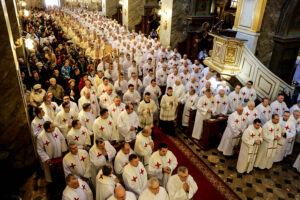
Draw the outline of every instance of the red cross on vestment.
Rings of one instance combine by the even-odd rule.
[[[247,93],[244,92],[241,94],[245,95]]]
[[[95,101],[93,99],[92,104],[95,104]]]
[[[286,126],[285,129],[288,130],[289,130],[289,126]]]
[[[226,102],[223,102],[223,105],[226,105]]]
[[[249,115],[248,111],[245,115],[248,117]]]
[[[84,131],[82,131],[82,135],[85,135],[87,133]]]
[[[75,136],[75,140],[78,141],[79,140],[79,136]]]
[[[201,83],[204,83],[204,80],[202,80]]]
[[[112,122],[110,120],[108,124],[111,125],[112,125]]]
[[[244,118],[242,118],[243,123],[246,119]]]
[[[142,168],[140,171],[141,176],[142,174],[143,176],[144,171]]]
[[[171,164],[171,159],[169,159],[168,164]]]
[[[207,106],[207,103],[206,102],[202,105]]]
[[[270,113],[271,113],[271,110],[267,111]]]
[[[273,131],[272,127],[269,131],[272,133]]]
[[[192,103],[193,103],[193,100],[189,101]]]
[[[46,140],[45,144],[43,144],[47,146],[51,143],[50,142]]]
[[[83,161],[84,162],[86,158],[87,157],[82,156],[80,160],[81,161]]]
[[[99,178],[102,179],[103,179],[103,174],[100,174]]]
[[[264,109],[263,114],[266,114],[266,111]]]
[[[220,101],[217,101],[217,104],[220,104]]]
[[[66,123],[67,119],[64,118],[62,121],[65,123]]]
[[[133,179],[130,181],[136,182],[137,177],[134,177],[133,175]]]
[[[73,116],[70,117],[73,121],[74,117]]]
[[[155,166],[158,168],[159,168],[161,164],[158,162],[157,163]]]
[[[76,165],[73,163],[72,162],[70,167],[74,169]]]
[[[92,93],[94,96],[96,94],[94,90]]]
[[[253,97],[254,96],[251,92],[250,96]]]
[[[250,136],[253,138],[255,135],[253,132]]]
[[[105,97],[104,101],[107,102],[107,99]]]
[[[85,190],[86,189],[84,184],[83,186],[82,184],[82,189]]]
[[[86,120],[87,124],[89,121],[88,117]]]
[[[97,156],[98,158],[101,157],[102,154],[98,152]]]
[[[55,133],[54,137],[57,138],[59,136]]]
[[[174,79],[173,75],[171,78],[172,79]]]
[[[102,93],[105,93],[106,91],[107,90],[102,90]]]
[[[74,197],[74,200],[79,200],[79,198]]]
[[[239,120],[237,119],[236,118],[235,123],[239,123]]]
[[[111,110],[114,112],[117,110],[114,108]]]
[[[275,130],[278,132],[279,130],[279,128]]]
[[[241,98],[240,96],[239,100],[243,99]]]
[[[233,101],[236,101],[236,98],[233,98]]]
[[[213,104],[214,104],[214,101],[210,102]]]
[[[100,130],[103,131],[104,129],[103,125],[102,127],[101,125]]]
[[[260,132],[259,134],[259,138],[261,136]]]
[[[42,124],[40,124],[39,123],[38,128],[42,128]]]
[[[144,146],[146,148],[148,145],[146,142]]]
[[[278,112],[279,110],[279,108],[274,109]]]
[[[258,114],[254,113],[254,117],[257,117],[257,115]]]

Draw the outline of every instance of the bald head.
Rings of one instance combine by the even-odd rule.
[[[152,130],[150,126],[145,126],[143,130],[142,129],[142,134],[146,137],[147,137],[151,136]]]
[[[220,97],[223,97],[225,95],[225,91],[222,89],[220,89],[219,92]]]
[[[243,107],[240,105],[239,105],[236,110],[239,115],[242,115],[243,111]]]
[[[119,184],[116,188],[115,186],[115,191],[114,196],[117,200],[126,199],[126,192],[124,188],[120,185]]]

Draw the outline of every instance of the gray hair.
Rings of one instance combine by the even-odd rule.
[[[76,145],[76,143],[72,141],[71,140],[68,144],[68,148],[69,147]]]
[[[177,172],[178,175],[180,172],[184,173],[188,172],[188,171],[187,167],[183,166],[179,166],[181,167],[178,167]]]
[[[155,177],[151,177],[148,181],[148,185],[151,186],[156,183],[159,184],[159,180]]]

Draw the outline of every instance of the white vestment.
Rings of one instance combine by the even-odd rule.
[[[82,96],[78,101],[78,105],[80,112],[82,109],[83,104],[87,103],[91,104],[91,112],[94,116],[95,117],[99,116],[100,112],[100,109],[97,98],[93,97],[90,97],[90,99],[88,99],[84,96]]]
[[[117,94],[113,93],[109,95],[106,92],[102,94],[99,98],[99,103],[101,108],[105,108],[108,109],[108,108],[113,102],[114,97],[116,97],[116,95]]]
[[[221,114],[225,115],[227,114],[228,104],[228,98],[225,94],[222,98],[219,94],[214,97],[215,104],[214,102],[214,113],[212,114],[217,115]]]
[[[218,147],[218,150],[222,152],[223,152],[224,155],[229,156],[233,155],[234,153],[233,151],[234,147],[238,145],[240,141],[241,135],[245,130],[247,126],[247,122],[246,118],[243,114],[239,115],[236,110],[235,112],[230,115],[227,122],[227,126],[224,132],[220,143]]]
[[[66,176],[72,173],[73,174],[79,177],[90,178],[91,176],[90,171],[90,167],[91,163],[90,162],[90,158],[88,152],[84,150],[80,149],[78,149],[78,153],[75,155],[70,152],[64,156],[63,160],[63,164],[64,172],[65,176]]]
[[[242,105],[242,96],[241,92],[238,94],[234,91],[232,92],[228,95],[228,112],[231,113],[235,112],[238,106],[241,105]]]
[[[108,118],[104,119],[100,116],[94,122],[93,126],[94,138],[94,143],[95,141],[95,140],[101,138],[105,140],[113,141],[114,140],[118,141],[119,140],[119,136],[117,130],[116,131],[116,126],[114,122],[109,115]]]
[[[106,84],[108,85],[100,84],[97,89],[97,94],[99,98],[103,93],[105,93],[107,89],[107,87],[111,86],[114,93],[114,88],[112,84],[110,83]]]
[[[120,104],[120,106],[116,106],[116,104],[114,103],[110,105],[109,108],[108,107],[110,117],[111,117],[117,127],[117,124],[118,118],[121,112],[125,110],[125,104],[123,103]]]
[[[64,136],[62,134],[57,127],[55,129],[52,133],[48,133],[44,130],[38,135],[37,140],[37,152],[40,158],[42,163],[46,181],[48,182],[52,182],[49,165],[45,163],[47,160],[61,157],[63,152],[67,151],[67,147]]]
[[[139,124],[139,121],[137,115],[134,111],[131,113],[129,115],[125,109],[124,111],[122,111],[118,119],[118,127],[120,140],[124,140],[128,142],[134,140],[136,137],[136,130],[130,130],[131,126],[137,128]]]
[[[107,176],[103,175],[103,174],[102,170],[100,170],[96,177],[96,199],[99,200],[107,200],[110,196],[114,194],[114,190],[117,184],[115,181],[116,176],[112,174],[111,176]]]
[[[185,104],[184,107],[182,119],[182,126],[188,126],[189,124],[190,111],[193,110],[195,110],[199,99],[198,95],[195,93],[194,95],[190,95],[188,92],[183,99],[182,98],[181,103]]]
[[[144,95],[147,92],[149,92],[151,96],[151,98],[155,103],[158,108],[159,105],[158,98],[160,97],[162,93],[161,94],[161,90],[160,87],[156,85],[154,88],[151,84],[149,85],[145,88]],[[157,92],[157,94],[154,93]]]
[[[136,153],[141,159],[140,159],[143,163],[146,169],[148,168],[147,165],[148,167],[150,157],[153,151],[152,146],[149,144],[154,141],[152,140],[151,136],[147,137],[145,137],[141,132],[137,134],[135,143],[134,150]]]
[[[203,120],[210,119],[211,117],[211,113],[208,113],[208,109],[210,109],[213,113],[214,103],[214,99],[213,97],[209,98],[205,95],[199,99],[199,100],[197,104],[197,110],[195,122],[192,135],[193,138],[200,140],[203,130]]]
[[[149,162],[148,173],[149,171],[149,176],[155,177],[160,181],[160,185],[164,186],[165,188],[167,184],[170,177],[171,177],[173,170],[177,167],[178,163],[176,158],[174,154],[169,150],[168,150],[166,155],[165,156],[161,156],[159,153],[159,151],[154,152],[151,156]],[[169,167],[171,171],[171,174],[163,173],[162,169],[166,167]]]
[[[118,93],[124,94],[127,90],[128,88],[128,84],[126,80],[124,80],[120,81],[120,84],[118,79],[114,84],[115,91]]]
[[[152,128],[153,126],[154,114],[157,110],[157,106],[155,102],[151,99],[150,98],[150,102],[147,102],[144,100],[140,102],[138,108],[137,112],[139,119],[139,127],[144,128],[146,126],[150,126]],[[148,108],[151,111],[149,112],[148,113]]]
[[[95,120],[95,119],[94,115],[90,112],[86,112],[83,110],[81,110],[78,115],[78,119],[80,120],[81,124],[81,125],[85,127],[89,133],[89,135],[93,135],[93,124]]]
[[[68,186],[64,189],[62,197],[62,200],[93,200],[93,194],[88,184],[84,181],[79,178],[78,177],[79,187],[75,189]]]
[[[51,104],[49,105],[47,105],[43,102],[40,107],[42,108],[45,113],[45,116],[49,117],[47,118],[50,119],[51,122],[54,122],[55,118],[55,117],[57,113],[56,109],[52,109],[54,108],[51,106],[55,106],[55,108],[58,108],[57,104],[55,102],[51,102]]]
[[[253,110],[251,110],[249,109],[248,106],[244,107],[243,112],[243,113],[245,116],[247,120],[248,124],[248,126],[254,123],[252,122],[257,118],[259,118],[258,112],[255,107]]]
[[[44,117],[40,118],[37,116],[32,120],[31,124],[32,132],[34,137],[36,138],[43,130],[43,124],[44,124],[46,120],[45,121]]]
[[[284,112],[285,111],[289,111],[289,110],[285,102],[284,101],[282,102],[281,103],[276,100],[277,101],[275,101],[270,105],[272,114],[279,114],[277,115],[282,116]]]
[[[179,80],[181,79],[179,75],[180,74],[174,75],[174,73],[172,73],[168,75],[167,80],[167,87],[172,87],[174,84],[176,79],[180,79]]]
[[[241,88],[240,94],[241,92],[242,96],[242,104],[244,107],[248,105],[246,104],[249,102],[246,102],[243,100],[248,99],[248,101],[255,101],[256,99],[256,91],[252,88],[249,89],[246,85],[245,87]]]
[[[124,154],[122,150],[119,150],[119,151],[116,156],[114,162],[114,168],[116,175],[122,175],[123,173],[124,168],[129,162],[129,154],[130,156],[133,152],[133,151],[131,148],[130,151],[128,154]]]
[[[126,165],[124,168],[123,174],[122,175],[123,179],[126,189],[133,192],[138,196],[140,195],[140,193],[146,189],[148,184],[147,181],[147,173],[142,163],[140,161],[137,167],[135,167],[130,164]]]
[[[134,193],[127,191],[126,192],[126,199],[124,200],[136,200],[136,195],[135,197]],[[117,200],[113,194],[111,197],[106,200]]]
[[[159,188],[159,192],[156,195],[149,190],[148,188],[141,193],[139,197],[139,200],[169,200],[169,197],[165,189],[166,188],[164,188],[160,186]]]
[[[54,121],[54,125],[59,128],[59,129],[64,136],[65,137],[67,137],[67,134],[71,128],[68,127],[68,125],[72,123],[72,121],[78,118],[78,113],[77,113],[72,110],[71,110],[67,113],[63,110],[61,110],[56,116]]]
[[[169,195],[169,199],[172,200],[188,200],[192,199],[195,193],[197,192],[198,188],[197,184],[196,183],[191,175],[188,175],[186,182],[189,186],[189,192],[187,193],[183,188],[184,182],[181,181],[178,175],[174,175],[172,176],[171,176],[167,185],[167,188],[166,186]]]
[[[262,126],[268,121],[271,119],[271,107],[269,105],[265,107],[261,102],[256,108],[257,111],[259,115],[259,119],[261,120],[262,124]]]
[[[83,126],[82,125],[80,129],[70,128],[72,129],[68,132],[67,137],[68,143],[73,142],[76,144],[79,149],[83,149],[83,146],[86,145],[91,145],[90,136],[87,129]]]
[[[263,141],[261,145],[260,146],[257,157],[255,163],[254,167],[258,167],[261,169],[265,169],[265,168],[269,169],[272,167],[273,163],[277,150],[277,140],[275,140],[275,136],[281,137],[281,127],[279,123],[277,124],[273,124],[271,119],[263,127]]]
[[[256,158],[257,153],[260,145],[256,145],[255,141],[260,140],[258,141],[262,142],[262,128],[257,129],[252,125],[250,125],[244,132],[242,137],[242,141],[240,150],[237,165],[237,171],[240,173],[248,172],[252,171]]]
[[[184,98],[185,94],[185,88],[183,84],[177,85],[175,84],[172,86],[173,90],[173,95],[176,96],[178,102],[179,102]]]

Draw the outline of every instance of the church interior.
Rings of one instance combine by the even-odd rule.
[[[300,0],[1,0],[0,15],[0,51],[1,101],[0,162],[3,184],[0,195],[0,200],[123,200],[127,199],[152,200],[236,200],[275,200],[300,199]]]

